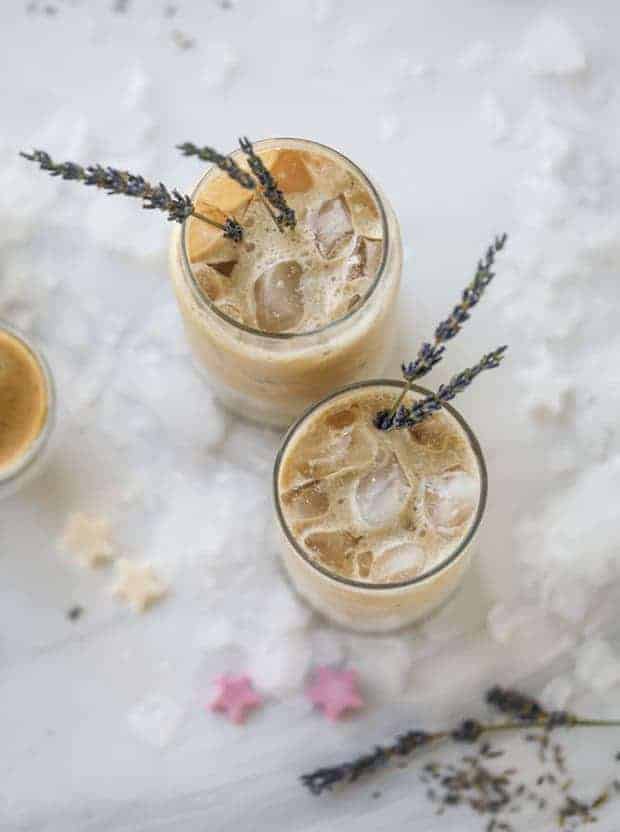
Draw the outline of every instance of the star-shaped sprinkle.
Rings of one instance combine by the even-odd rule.
[[[364,702],[357,688],[357,674],[355,670],[337,670],[324,665],[316,669],[312,684],[306,690],[306,694],[315,706],[321,708],[327,718],[333,721],[338,720],[345,711],[358,709],[364,706]]]
[[[207,707],[211,710],[224,712],[231,721],[237,724],[244,723],[246,716],[246,712],[262,704],[262,698],[253,688],[250,677],[246,675],[234,675],[227,674],[219,676],[216,680],[217,691],[216,695]]]
[[[115,552],[109,524],[105,518],[80,512],[69,515],[60,542],[62,548],[71,553],[82,566],[97,567],[113,559]]]
[[[118,580],[113,589],[113,593],[127,602],[138,612],[142,612],[165,595],[169,588],[155,573],[149,563],[137,564],[127,559],[119,559],[116,564],[118,576]]]

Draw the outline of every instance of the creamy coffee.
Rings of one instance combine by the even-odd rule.
[[[16,465],[39,436],[46,422],[48,407],[47,385],[40,364],[26,344],[15,335],[0,328],[0,473]]]
[[[247,190],[215,168],[201,180],[193,196],[199,212],[221,222],[228,216],[236,218],[245,230],[240,244],[224,238],[219,230],[193,216],[174,232],[171,254],[171,272],[194,358],[226,405],[252,419],[285,426],[307,406],[344,383],[381,373],[393,341],[395,300],[399,284],[402,258],[399,230],[393,212],[362,172],[340,154],[314,143],[297,140],[272,140],[255,144],[256,150],[275,178],[297,218],[296,228],[279,230],[258,190]],[[243,153],[233,154],[239,166],[245,167]]]
[[[453,410],[443,409],[409,430],[379,431],[373,424],[374,414],[393,405],[399,391],[398,385],[377,383],[341,392],[312,410],[289,434],[279,458],[276,471],[277,504],[281,520],[285,563],[299,590],[325,614],[356,629],[388,629],[417,619],[442,602],[457,584],[464,567],[462,557],[448,565],[454,553],[464,549],[478,520],[483,502],[483,468],[477,444]],[[414,392],[407,398],[408,405],[420,396]]]

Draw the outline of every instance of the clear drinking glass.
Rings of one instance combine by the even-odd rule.
[[[280,475],[292,446],[308,427],[318,419],[325,408],[330,407],[340,398],[349,401],[352,392],[372,388],[393,388],[395,398],[404,382],[392,380],[371,380],[349,386],[332,394],[313,406],[290,427],[276,458],[273,478],[274,500],[283,563],[294,587],[314,608],[333,621],[350,629],[363,632],[381,632],[400,628],[424,618],[450,599],[461,583],[474,553],[474,540],[484,513],[487,494],[487,471],[480,446],[473,432],[462,416],[451,406],[445,404],[443,410],[458,423],[476,461],[479,477],[479,493],[476,509],[466,533],[441,561],[412,579],[390,583],[370,583],[339,576],[329,571],[312,558],[297,539],[287,523],[281,500]],[[425,396],[431,392],[415,385],[412,392]]]
[[[352,162],[336,151],[312,141],[284,138],[255,142],[256,151],[291,149],[319,153],[335,161],[365,186],[379,213],[382,227],[383,249],[380,265],[365,295],[351,312],[314,331],[269,333],[245,325],[224,313],[202,291],[190,263],[187,244],[188,222],[174,229],[170,252],[170,273],[195,364],[227,408],[252,420],[284,428],[310,405],[335,389],[349,382],[377,376],[385,369],[395,339],[395,308],[402,267],[402,247],[398,223],[391,206],[375,184]],[[201,177],[192,195],[194,200],[212,176],[222,175],[217,168],[211,168]],[[242,158],[238,150],[231,155],[241,162]]]
[[[50,444],[50,438],[55,424],[56,414],[56,396],[55,387],[51,370],[44,356],[27,335],[6,322],[0,320],[0,333],[4,333],[17,341],[29,353],[41,375],[45,391],[46,405],[44,421],[39,431],[22,453],[8,465],[0,468],[0,499],[14,493],[41,470],[46,459]]]

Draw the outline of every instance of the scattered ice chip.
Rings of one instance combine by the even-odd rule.
[[[183,709],[173,700],[166,696],[156,693],[149,695],[135,705],[127,714],[127,721],[131,730],[138,738],[155,747],[164,747],[170,742],[180,723],[183,716]]]
[[[411,674],[413,662],[413,652],[410,644],[407,639],[400,637],[367,637],[362,640],[355,638],[352,645],[352,657],[351,661],[355,663],[361,678],[365,679],[365,685],[389,701],[401,697],[408,687],[411,680]]]
[[[488,632],[494,641],[501,644],[506,644],[527,629],[532,629],[534,623],[539,624],[542,611],[537,607],[519,602],[514,604],[498,603],[493,606],[488,613],[486,624]]]
[[[341,665],[347,656],[346,639],[345,634],[334,628],[324,629],[316,629],[311,633],[312,653],[312,661],[313,665]]]
[[[462,525],[470,518],[474,511],[478,500],[478,486],[476,478],[463,471],[456,470],[445,473],[441,475],[427,478],[425,484],[425,507],[427,516],[432,525],[440,532],[447,532]]]
[[[464,70],[480,70],[488,67],[492,64],[496,57],[495,49],[492,45],[485,41],[478,40],[472,43],[462,51],[458,58],[458,62]]]
[[[304,310],[303,296],[300,287],[302,272],[300,264],[293,260],[279,262],[261,274],[254,284],[254,289],[257,321],[260,328],[267,332],[282,332],[291,329],[297,325],[303,316]]]
[[[285,637],[290,637],[291,633],[298,633],[306,629],[312,620],[312,610],[297,598],[288,585],[283,585],[273,587],[270,593],[270,597],[265,606],[265,616],[266,628],[272,633]]]
[[[372,581],[384,582],[404,580],[422,573],[426,562],[426,553],[417,542],[405,541],[386,548],[379,556],[374,558],[370,575]]]
[[[345,267],[347,280],[365,279],[369,280],[373,278],[381,261],[382,249],[383,247],[382,240],[359,236],[356,241],[352,252],[348,259]]]
[[[577,75],[585,71],[588,65],[587,57],[581,44],[574,33],[563,20],[549,14],[545,14],[539,18],[526,35],[521,52],[521,59],[528,67],[531,73],[537,75],[551,75],[561,77],[568,77]]]
[[[353,228],[350,209],[343,195],[339,196],[324,202],[319,209],[315,221],[315,241],[320,254],[327,259],[331,259],[339,255],[349,243],[353,235]]]
[[[493,95],[489,93],[483,97],[480,108],[480,115],[489,137],[492,142],[499,142],[506,137],[508,133],[506,115],[497,98]]]
[[[204,52],[206,59],[204,66],[203,78],[208,88],[215,90],[224,90],[231,87],[240,70],[241,64],[239,56],[230,44],[223,43],[211,43]]]
[[[304,677],[309,668],[311,659],[311,646],[309,640],[300,634],[293,634],[285,638],[279,636],[261,641],[251,652],[248,662],[248,670],[256,684],[257,688],[266,693],[277,697],[293,693],[302,685]]]
[[[327,495],[323,490],[320,483],[314,481],[291,490],[284,494],[282,499],[286,507],[287,513],[294,519],[304,519],[323,516],[329,508],[329,499]]]
[[[594,691],[601,693],[620,683],[620,659],[604,639],[592,639],[581,646],[576,654],[575,671],[578,680]]]
[[[363,522],[370,526],[380,526],[387,525],[394,521],[403,508],[411,492],[411,487],[395,455],[391,454],[386,458],[380,459],[372,470],[360,479],[356,489],[355,500],[359,513]]]
[[[388,142],[395,138],[402,130],[402,118],[396,114],[387,114],[380,117],[379,122],[379,136],[381,141]]]

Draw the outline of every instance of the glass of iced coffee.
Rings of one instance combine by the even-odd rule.
[[[226,407],[250,419],[277,426],[287,426],[310,405],[344,384],[381,374],[393,346],[395,306],[402,266],[402,251],[399,228],[394,212],[381,192],[359,168],[340,153],[314,142],[298,139],[272,139],[255,143],[255,150],[276,181],[297,219],[295,228],[279,228],[258,189],[249,191],[214,166],[199,181],[192,196],[198,211],[218,221],[231,216],[243,226],[243,240],[239,243],[223,237],[219,229],[191,216],[173,231],[170,259],[171,275],[195,362]],[[248,170],[243,152],[230,154],[242,170]]]
[[[10,495],[36,472],[40,470],[53,428],[55,415],[55,392],[51,372],[43,356],[25,335],[7,323],[0,321],[0,498]]]
[[[385,380],[357,383],[334,393],[307,411],[290,429],[279,452],[274,469],[274,497],[284,565],[295,588],[313,607],[335,622],[358,631],[376,632],[399,628],[424,618],[450,598],[460,583],[472,556],[474,539],[485,509],[487,478],[482,451],[470,427],[455,409],[446,404],[437,412],[410,428],[385,432],[377,429],[373,421],[377,413],[390,408],[403,390],[405,382]],[[410,406],[430,393],[422,387],[412,386],[402,404]]]

